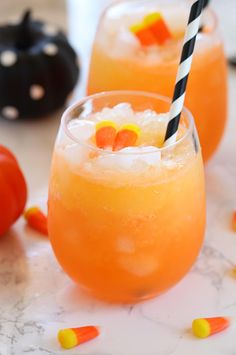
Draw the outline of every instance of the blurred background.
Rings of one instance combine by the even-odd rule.
[[[72,101],[85,94],[85,87],[91,47],[97,24],[99,17],[105,6],[112,2],[112,0],[0,0],[0,25],[10,21],[17,21],[25,9],[29,8],[33,10],[33,17],[47,21],[61,28],[67,32],[70,42],[79,54],[82,65],[82,73]],[[40,120],[22,121],[17,121],[11,122],[6,120],[0,119],[0,143],[5,145],[14,151],[19,160],[26,175],[27,180],[29,184],[29,191],[31,198],[35,198],[42,193],[47,185],[52,150],[62,111],[61,110],[50,116]],[[221,30],[224,37],[226,52],[228,57],[236,53],[236,24],[235,20],[236,8],[236,0],[212,0],[211,3],[219,17]],[[236,69],[230,69],[230,88],[231,103],[236,91],[232,89],[236,79]],[[223,159],[224,153],[224,140],[221,148],[214,159]],[[235,116],[236,112],[234,105],[230,105],[230,117]],[[226,130],[232,130],[234,127],[231,119]]]

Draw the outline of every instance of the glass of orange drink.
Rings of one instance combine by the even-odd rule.
[[[168,119],[169,103],[168,99],[157,95],[143,92],[118,91],[98,94],[85,98],[66,110],[63,116],[56,143],[52,162],[49,195],[48,223],[50,240],[57,259],[66,273],[76,282],[97,297],[112,302],[135,302],[158,295],[178,282],[188,271],[197,257],[203,241],[205,224],[205,197],[203,163],[197,135],[192,117],[189,111],[183,110],[176,143],[163,148],[163,142]],[[102,145],[98,138],[101,132],[106,133],[102,138]],[[113,135],[107,133],[106,128],[113,129]]]
[[[92,52],[88,85],[88,94],[111,90],[142,90],[152,92],[171,97],[173,93],[177,69],[183,41],[184,32],[186,27],[191,1],[187,0],[126,0],[112,5],[106,9],[100,21]],[[201,30],[198,36],[186,96],[186,106],[192,113],[195,119],[203,152],[203,157],[205,161],[215,152],[223,134],[227,116],[227,70],[222,41],[218,29],[217,19],[213,11],[208,8],[203,12]],[[169,31],[169,36],[163,39],[163,30],[157,27],[154,40],[141,41],[136,32],[140,25],[150,29],[147,19],[153,18],[158,12]]]

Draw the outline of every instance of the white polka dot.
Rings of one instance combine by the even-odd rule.
[[[45,24],[42,29],[43,33],[46,35],[50,36],[54,36],[58,34],[58,29],[54,26],[49,24]]]
[[[45,45],[43,49],[43,52],[47,55],[52,56],[56,55],[58,51],[58,47],[54,44],[53,43],[49,43]]]
[[[33,100],[39,100],[44,96],[45,92],[44,88],[42,86],[38,85],[34,84],[36,85],[31,85],[30,88],[29,92],[30,96]]]
[[[14,65],[17,60],[17,55],[13,51],[7,50],[3,52],[0,55],[0,63],[4,66],[9,67],[13,65]]]
[[[2,110],[2,115],[6,118],[10,120],[14,120],[18,118],[19,114],[18,110],[15,107],[11,106],[5,106]]]

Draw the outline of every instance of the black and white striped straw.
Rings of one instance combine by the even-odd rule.
[[[183,109],[185,97],[188,78],[191,67],[193,54],[194,49],[197,35],[199,30],[202,10],[205,2],[204,0],[195,0],[191,8],[190,14],[186,31],[184,41],[181,57],[180,63],[178,69],[175,86],[174,93],[170,110],[170,115],[165,138],[165,146],[174,143],[176,140],[178,128],[182,110]]]

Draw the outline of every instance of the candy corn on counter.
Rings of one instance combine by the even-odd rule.
[[[144,90],[172,97],[181,50],[191,2],[187,0],[174,0],[170,1],[156,0],[137,0],[133,1],[122,1],[108,7],[101,17],[93,47],[88,84],[88,94],[110,90]],[[203,152],[204,160],[208,160],[212,155],[218,146],[223,134],[227,115],[227,72],[222,40],[218,28],[217,20],[211,9],[205,9],[202,17],[200,30],[197,37],[196,48],[193,58],[193,64],[189,79],[185,105],[192,113],[196,123]]]
[[[157,295],[171,287],[185,275],[195,260],[202,244],[205,224],[205,204],[204,181],[201,151],[190,114],[186,111],[181,120],[176,144],[163,148],[163,142],[167,124],[169,104],[166,100],[155,95],[125,92],[121,92],[96,95],[88,98],[74,106],[65,113],[55,147],[51,173],[49,200],[49,234],[53,249],[60,264],[70,277],[98,297],[111,301],[134,302]]]

